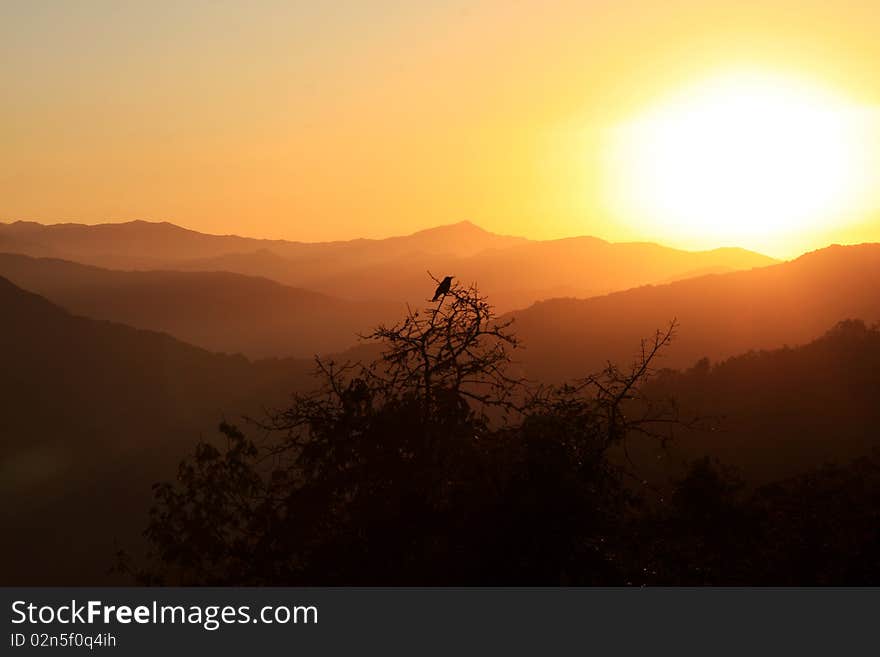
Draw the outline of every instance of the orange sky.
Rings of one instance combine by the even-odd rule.
[[[0,220],[77,221],[89,223],[140,218],[170,221],[204,231],[311,240],[388,236],[467,218],[492,231],[546,238],[588,233],[613,240],[650,239],[687,247],[715,247],[704,239],[685,240],[616,213],[603,199],[601,169],[603,136],[617,124],[677,89],[721,69],[740,66],[806,75],[861,106],[880,106],[879,6],[876,1],[774,1],[406,2],[330,2],[322,9],[289,2],[4,2],[0,11],[0,78],[4,92],[0,120]],[[785,256],[832,241],[880,241],[880,224],[867,206],[863,216],[832,219],[809,233],[749,247]]]

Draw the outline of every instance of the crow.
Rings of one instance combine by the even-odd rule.
[[[440,283],[436,289],[432,302],[437,301],[441,296],[445,296],[450,290],[453,277],[451,276],[446,276]]]

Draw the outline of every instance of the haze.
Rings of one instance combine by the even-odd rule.
[[[880,584],[880,49],[877,1],[721,0],[526,2],[43,1],[0,2],[0,395],[0,584],[14,585],[462,586],[844,586]]]
[[[770,234],[718,227],[718,217],[705,217],[712,230],[680,231],[680,216],[623,207],[605,192],[607,134],[672,96],[729,70],[754,70],[785,79],[804,80],[865,116],[880,102],[876,2],[633,2],[545,3],[439,2],[411,4],[387,1],[316,6],[310,3],[265,2],[45,3],[6,1],[0,10],[0,74],[5,92],[0,114],[0,219],[96,223],[134,219],[165,220],[206,232],[310,240],[389,236],[466,219],[495,232],[539,239],[590,234],[614,241],[650,240],[688,249],[738,245],[788,258],[832,242],[860,242],[880,239],[873,198],[820,205],[824,216],[809,214],[806,228],[786,224]],[[729,218],[724,209],[678,200],[687,209]],[[855,136],[860,145],[871,144],[871,127]],[[870,148],[859,161],[877,157]]]

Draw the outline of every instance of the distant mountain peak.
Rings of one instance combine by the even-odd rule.
[[[473,222],[469,220],[461,220],[450,225],[454,227],[459,227],[477,231],[487,233],[491,232],[479,226]]]
[[[477,225],[469,220],[462,220],[462,221],[430,227],[411,234],[410,236],[414,236],[426,234],[452,232],[466,232],[485,235],[494,235],[496,234]]]
[[[528,238],[493,232],[482,227],[469,220],[464,220],[453,223],[440,225],[422,230],[402,238],[390,238],[394,239],[410,239],[415,240],[426,239],[468,240],[476,242],[488,248],[492,248],[500,246],[511,246],[531,242]]]

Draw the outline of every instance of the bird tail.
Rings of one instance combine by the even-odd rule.
[[[440,295],[441,294],[434,294],[436,295],[432,298],[432,302],[433,302],[437,301]]]

